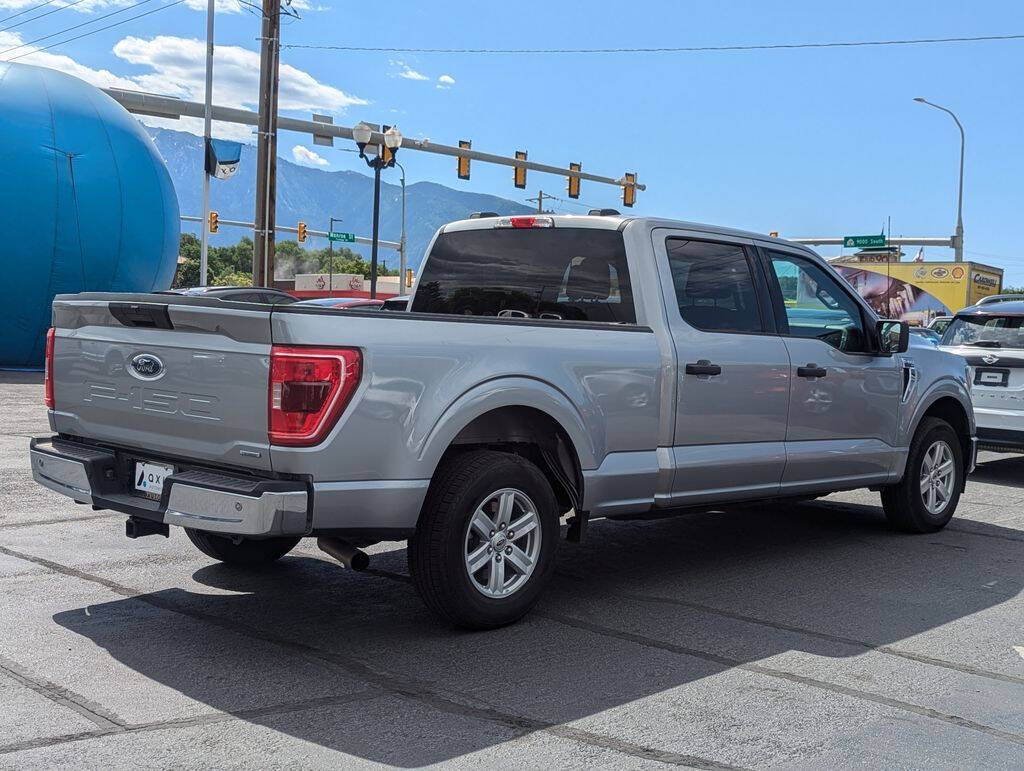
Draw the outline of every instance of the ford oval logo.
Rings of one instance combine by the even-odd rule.
[[[130,373],[137,378],[144,380],[154,380],[160,378],[164,373],[164,366],[161,360],[157,356],[146,353],[140,353],[132,358],[130,364]]]

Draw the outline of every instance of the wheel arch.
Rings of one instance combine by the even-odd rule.
[[[928,417],[935,417],[941,419],[950,424],[957,435],[965,465],[969,464],[972,447],[971,438],[973,434],[972,421],[961,401],[953,395],[947,394],[939,394],[928,403],[915,422],[914,429],[915,434],[923,420]]]
[[[470,447],[489,447],[514,452],[529,458],[546,474],[561,505],[574,509],[583,498],[583,469],[596,467],[598,452],[581,414],[562,392],[545,383],[525,378],[504,378],[479,385],[467,392],[453,403],[438,420],[424,444],[419,458],[433,479],[438,467],[447,456]]]

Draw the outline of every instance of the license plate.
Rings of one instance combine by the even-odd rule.
[[[974,384],[978,385],[998,387],[1007,387],[1009,378],[1009,370],[1001,368],[979,368],[975,370]]]
[[[154,499],[160,499],[165,479],[174,473],[174,467],[149,462],[137,461],[135,465],[134,480],[134,489],[138,493]]]

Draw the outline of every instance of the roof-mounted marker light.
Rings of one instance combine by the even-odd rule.
[[[495,228],[511,228],[518,229],[541,228],[549,228],[554,227],[554,221],[552,217],[536,216],[513,216],[511,217],[502,217],[497,219],[494,225]]]

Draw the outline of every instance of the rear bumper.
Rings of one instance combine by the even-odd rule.
[[[304,535],[312,530],[309,485],[296,481],[253,478],[195,469],[178,472],[166,479],[160,501],[130,494],[133,467],[128,459],[106,449],[48,438],[31,440],[30,452],[33,477],[37,483],[80,502],[159,522],[226,534],[251,536]]]

